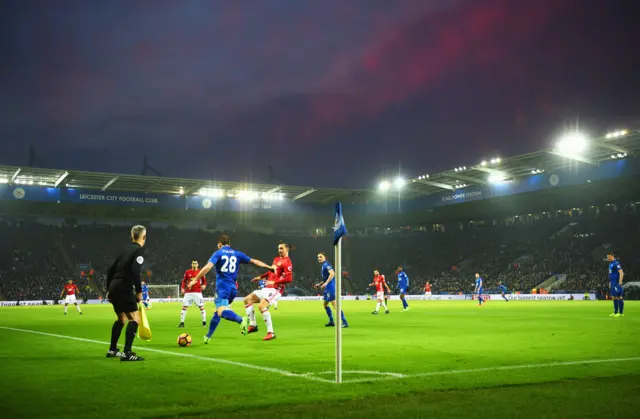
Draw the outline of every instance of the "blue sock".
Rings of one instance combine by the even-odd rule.
[[[238,324],[242,323],[242,317],[241,317],[233,311],[229,309],[222,311],[222,316],[220,316],[226,320],[238,323]]]
[[[331,308],[328,305],[325,309],[327,315],[330,323],[334,323],[334,321]]]
[[[148,308],[148,303],[147,302],[143,302],[144,307],[147,308]]]
[[[479,299],[479,304],[482,305],[483,301],[484,301],[482,297],[477,298]]]
[[[620,299],[618,304],[619,304],[619,312],[620,314],[624,314],[624,300]]]
[[[617,314],[618,312],[618,300],[616,299],[613,300],[614,308],[614,313]]]
[[[341,311],[341,315],[342,321],[343,324],[347,325],[348,323],[345,316],[343,311]]]
[[[507,295],[503,295],[503,299],[506,301],[508,301],[507,297],[505,296]]]
[[[404,308],[406,309],[408,306],[408,302],[407,304],[406,298],[404,298],[402,299],[403,307]]]
[[[216,311],[210,322],[209,326],[209,330],[207,334],[207,338],[211,338],[219,324],[221,319],[220,318],[217,312]]]

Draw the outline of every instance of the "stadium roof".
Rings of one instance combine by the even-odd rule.
[[[585,164],[596,165],[608,160],[625,158],[629,156],[634,157],[640,154],[640,130],[633,131],[620,131],[586,141],[582,144],[570,144],[576,138],[569,138],[569,147],[551,148],[535,152],[507,158],[494,157],[477,163],[471,166],[462,166],[438,173],[421,175],[416,178],[408,180],[409,188],[412,192],[424,195],[429,195],[446,190],[452,191],[473,185],[482,185],[504,180],[522,177],[534,174],[553,171],[580,162]],[[580,143],[580,138],[575,142]]]
[[[165,177],[102,173],[81,171],[9,166],[0,166],[0,184],[34,185],[123,192],[198,195],[239,195],[243,193],[264,194],[273,197],[311,203],[328,203],[338,198],[358,201],[381,198],[379,189],[338,189],[222,181],[172,178]],[[496,157],[472,166],[463,166],[438,173],[422,175],[406,181],[402,194],[402,198],[409,199],[433,194],[447,190],[454,191],[468,186],[488,184],[493,180],[516,178],[538,173],[556,170],[579,161],[588,164],[596,165],[607,160],[623,158],[640,154],[640,130],[632,131],[621,131],[601,138],[591,139],[586,149],[574,155],[549,149],[503,159]]]

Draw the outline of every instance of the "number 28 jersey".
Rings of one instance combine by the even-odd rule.
[[[226,285],[235,287],[240,263],[241,264],[248,264],[252,258],[239,251],[233,249],[229,246],[223,246],[212,255],[209,261],[215,266],[216,272],[216,286],[219,287],[223,285]]]

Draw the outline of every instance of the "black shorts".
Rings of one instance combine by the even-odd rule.
[[[132,290],[123,290],[115,288],[109,292],[109,298],[113,306],[114,311],[116,314],[125,313],[132,313],[138,311],[138,303],[134,294]]]

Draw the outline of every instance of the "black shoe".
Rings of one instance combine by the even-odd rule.
[[[132,352],[127,352],[129,353],[123,353],[120,359],[122,363],[123,362],[144,361],[144,358],[137,356],[136,353]]]
[[[120,350],[116,348],[116,350],[109,350],[106,355],[107,358],[120,358],[125,355],[124,354],[124,353],[120,351]]]
[[[179,328],[184,328],[185,326],[183,322],[181,322],[178,327]]]
[[[386,309],[385,314],[390,314],[390,312],[391,311],[387,310]]]
[[[205,321],[203,321],[202,324],[203,327],[206,327],[207,326],[207,322]]]
[[[335,323],[334,322],[330,322],[326,324],[325,327],[335,327]]]
[[[343,328],[347,328],[350,326],[346,323],[342,323],[341,327]]]
[[[371,314],[377,315],[378,313],[378,311],[375,311],[371,312]]]
[[[79,313],[82,317],[83,313],[82,312]]]

